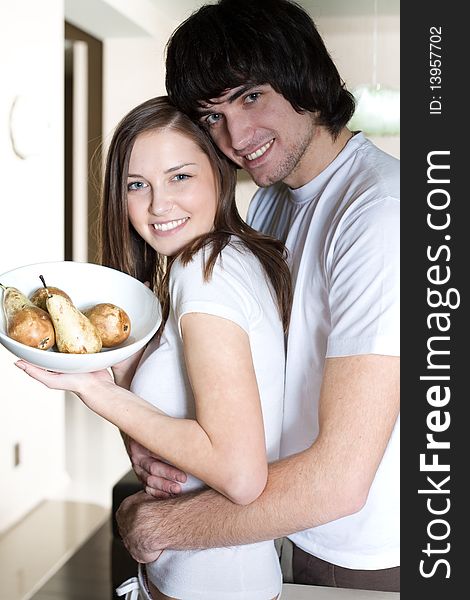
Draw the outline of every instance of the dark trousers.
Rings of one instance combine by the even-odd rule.
[[[292,568],[293,572],[293,582],[297,584],[312,585],[330,587],[399,592],[400,590],[400,567],[377,570],[359,570],[344,568],[317,558],[299,548],[294,543],[293,548]]]

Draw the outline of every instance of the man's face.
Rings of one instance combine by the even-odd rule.
[[[306,172],[305,155],[312,142],[316,128],[312,113],[306,112],[299,114],[286,99],[269,85],[255,85],[250,84],[228,90],[221,96],[204,105],[200,112],[200,121],[208,130],[212,138],[221,151],[235,163],[247,171],[258,186],[265,187],[282,180],[291,187],[300,187],[312,177]]]

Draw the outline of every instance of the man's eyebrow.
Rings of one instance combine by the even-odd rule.
[[[227,102],[231,104],[241,96],[250,90],[255,88],[257,84],[249,83],[239,88],[227,97],[223,102]],[[198,107],[197,112],[199,117],[203,117],[216,112],[216,108],[218,103],[213,103],[210,108],[208,107]]]
[[[244,94],[248,91],[256,87],[254,83],[250,83],[243,86],[231,94],[227,99],[228,103],[232,103],[242,95]]]

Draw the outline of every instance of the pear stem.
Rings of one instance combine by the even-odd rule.
[[[49,292],[44,278],[43,275],[39,275],[39,277],[43,285],[47,292],[48,296],[48,298],[51,298],[52,296]]]
[[[4,290],[5,290],[8,288],[0,282],[0,287]]]

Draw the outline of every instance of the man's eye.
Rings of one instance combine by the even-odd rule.
[[[209,115],[208,115],[205,120],[206,124],[210,126],[215,125],[222,117],[222,115],[218,113],[214,113]]]
[[[146,185],[144,182],[137,181],[129,183],[127,187],[128,191],[134,191],[138,190],[143,189],[147,186]]]
[[[252,103],[257,101],[261,94],[260,92],[255,92],[248,94],[245,98],[245,103]]]

